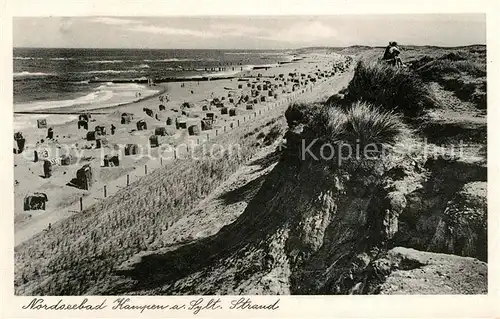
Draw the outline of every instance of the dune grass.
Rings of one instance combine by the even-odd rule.
[[[144,177],[105,200],[53,226],[50,231],[44,232],[15,248],[15,294],[30,295],[76,295],[98,293],[100,288],[104,290],[117,266],[139,252],[157,249],[165,246],[163,232],[230,176],[259,149],[260,144],[255,143],[257,134],[245,137],[244,135],[258,127],[265,131],[270,130],[272,125],[277,125],[275,118],[263,118],[248,127],[244,126],[211,142],[226,146],[238,142],[240,147],[240,152],[227,152],[220,157],[201,156],[201,148],[196,154],[198,160],[178,160]]]
[[[443,60],[460,61],[467,60],[469,57],[467,52],[463,50],[456,50],[443,55],[437,59]]]
[[[394,145],[400,136],[408,134],[409,130],[402,121],[400,116],[388,111],[381,110],[370,103],[357,101],[352,104],[344,110],[340,108],[326,106],[316,113],[309,125],[311,130],[317,138],[321,138],[322,140],[335,143],[340,142],[352,145],[359,144],[363,146],[368,144],[381,145]]]
[[[356,102],[347,110],[346,118],[347,118],[344,138],[348,143],[353,144],[359,142],[362,146],[370,144],[387,146],[394,145],[401,136],[409,133],[408,129],[403,123],[400,117],[391,112],[380,110],[366,102]]]
[[[316,109],[322,107],[322,104],[318,103],[309,103],[300,102],[296,103],[292,103],[285,112],[285,117],[287,121],[288,126],[291,127],[301,124],[307,124],[311,119]]]
[[[426,80],[433,80],[438,81],[442,79],[443,77],[453,75],[459,76],[462,75],[474,77],[474,78],[486,76],[486,70],[485,66],[473,61],[467,60],[453,60],[445,58],[440,58],[428,62],[423,65],[415,70]]]
[[[347,92],[346,99],[352,102],[359,100],[365,101],[373,104],[382,109],[401,113],[407,116],[417,116],[425,109],[439,106],[439,103],[429,88],[416,73],[402,68],[395,68],[385,64],[376,62],[368,63],[361,61],[357,64],[353,78],[347,88]]]
[[[474,103],[478,109],[486,109],[486,77],[487,73],[486,66],[486,48],[470,48],[467,50],[456,50],[432,57],[426,55],[419,58],[411,63],[411,69],[416,73],[420,75],[425,82],[437,82],[446,90],[454,92],[457,97],[464,101]]]
[[[306,131],[312,133],[312,137],[317,138],[328,143],[337,143],[343,140],[346,132],[347,123],[347,117],[345,112],[339,108],[325,106],[319,109],[312,115]]]
[[[355,170],[361,167],[369,168],[373,164],[374,160],[384,155],[386,151],[390,151],[397,142],[410,135],[411,131],[404,123],[401,116],[393,112],[387,111],[367,102],[358,101],[345,106],[339,107],[328,103],[321,107],[311,107],[312,113],[303,113],[310,118],[303,128],[302,133],[287,134],[287,147],[291,150],[289,154],[293,157],[299,156],[303,160],[309,158],[330,163],[333,167],[343,165],[345,169]],[[297,153],[293,150],[303,149]],[[296,163],[293,159],[290,163]],[[308,145],[307,150],[303,147]]]

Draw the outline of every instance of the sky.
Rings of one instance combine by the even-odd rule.
[[[400,44],[416,45],[455,46],[475,44],[486,44],[486,17],[481,14],[401,14],[397,15],[341,15],[319,16],[282,16],[166,17],[13,17],[13,47],[101,48],[198,49],[291,49],[312,46],[328,46],[341,47],[355,45],[384,46],[390,41],[396,41]]]

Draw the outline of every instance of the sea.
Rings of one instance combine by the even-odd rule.
[[[103,103],[109,100],[117,100],[116,95],[127,96],[134,100],[138,91],[148,94],[146,86],[134,83],[112,83],[113,80],[176,78],[214,74],[221,75],[235,73],[253,66],[272,64],[289,59],[289,55],[286,51],[228,50],[177,50],[167,49],[163,50],[135,49],[67,49],[45,48],[13,48],[13,86],[14,112],[24,112],[66,108],[70,110],[73,106],[92,103]]]
[[[291,61],[291,52],[270,50],[197,50],[175,49],[91,49],[49,48],[13,48],[13,93],[14,129],[19,130],[28,127],[35,127],[37,119],[50,117],[50,124],[60,124],[73,120],[74,116],[63,114],[114,106],[150,96],[158,92],[158,87],[135,83],[128,80],[147,79],[180,79],[196,76],[229,76],[244,70],[248,70],[255,66],[275,64],[282,61]]]

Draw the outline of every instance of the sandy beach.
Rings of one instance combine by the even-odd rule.
[[[326,55],[311,54],[296,62],[240,72],[230,79],[215,79],[219,74],[209,81],[194,81],[158,83],[153,87],[145,89],[151,96],[127,103],[113,106],[109,100],[104,105],[98,103],[75,108],[64,108],[40,110],[51,114],[42,114],[16,115],[25,117],[24,125],[18,125],[16,131],[21,131],[26,141],[25,150],[20,154],[14,154],[15,188],[15,222],[16,230],[22,228],[25,233],[31,224],[38,224],[48,216],[78,202],[80,198],[86,198],[104,185],[125,176],[136,168],[142,166],[152,158],[158,159],[161,148],[149,148],[149,137],[155,134],[155,128],[164,127],[167,131],[167,136],[158,136],[159,144],[175,146],[189,142],[195,145],[204,141],[211,136],[223,132],[230,122],[248,120],[250,116],[284,101],[293,94],[310,89],[315,85],[333,75],[333,66],[340,60],[340,56],[334,54]],[[85,164],[90,164],[92,169],[93,187],[88,191],[67,185],[76,176],[76,172]],[[212,129],[191,136],[187,129],[176,129],[175,119],[186,122],[186,127],[196,125],[200,128],[200,121],[208,113],[213,113],[215,117]],[[39,191],[49,196],[45,210],[23,211],[24,197]],[[95,141],[86,141],[87,131],[93,131],[96,126],[105,126],[107,133],[105,138],[108,142],[98,149]],[[148,148],[149,156],[124,156],[123,149],[126,144],[136,144],[142,147]],[[54,162],[51,178],[44,178],[43,159],[34,162],[34,150],[38,150],[39,157],[45,156]],[[88,130],[78,128],[78,113],[85,111],[91,113]],[[120,166],[104,167],[103,156],[118,154]],[[133,113],[133,118],[129,124],[121,124],[122,113]],[[44,117],[47,121],[47,128],[40,129],[36,128],[36,119]],[[68,153],[73,159],[69,165],[61,165],[60,157]],[[147,126],[146,130],[137,130],[136,122],[143,119]],[[157,95],[162,92],[170,97],[168,103],[162,103]],[[54,136],[52,140],[46,139],[48,127],[53,128]],[[220,103],[217,107],[209,102],[219,98]],[[148,108],[153,112],[152,117],[146,114],[143,108]],[[235,109],[236,114],[231,116],[226,109]],[[172,124],[166,125],[168,117],[173,120]],[[65,111],[76,114],[56,114]],[[111,134],[111,124],[117,129]],[[317,75],[325,72],[331,72],[321,77]],[[189,103],[189,107],[183,108],[183,103]],[[250,97],[247,102],[242,101],[246,96]],[[294,78],[299,82],[294,88]],[[160,112],[160,104],[166,108]],[[252,92],[259,95],[252,97]],[[247,104],[253,106],[248,110]],[[289,75],[295,73],[294,77]]]

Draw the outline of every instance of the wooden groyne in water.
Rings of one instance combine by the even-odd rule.
[[[224,80],[237,78],[234,76],[216,76],[218,77],[212,76],[194,76],[192,77],[172,77],[158,78],[154,79],[154,83],[178,82],[201,81],[205,81]],[[131,83],[144,84],[148,84],[148,79],[94,79],[89,81],[89,83],[104,83],[108,82],[115,83]]]
[[[227,80],[240,78],[243,71],[238,72],[233,75],[207,75],[199,76],[173,77],[169,77],[153,78],[154,83],[182,82],[205,81]],[[108,82],[115,83],[129,83],[144,84],[148,84],[150,79],[146,78],[140,78],[138,79],[90,79],[88,83],[104,83]],[[257,66],[254,66],[250,69],[255,70],[265,69],[265,70],[275,67],[270,65],[261,65]],[[292,63],[292,61],[286,61],[277,63],[282,64]],[[245,76],[247,78],[256,77],[258,76]]]

